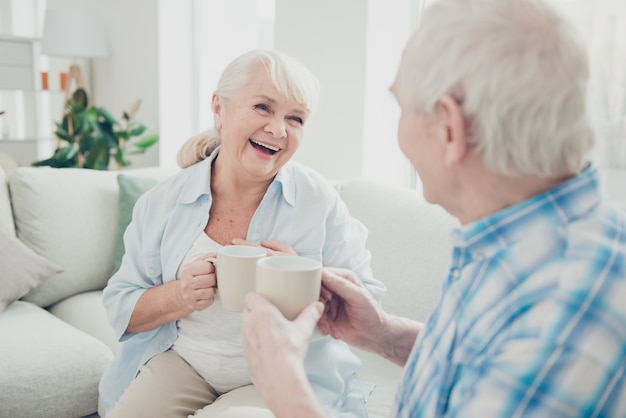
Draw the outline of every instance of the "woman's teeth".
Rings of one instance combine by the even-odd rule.
[[[275,146],[251,139],[250,138],[250,142],[258,149],[260,149],[271,154],[273,154],[279,151],[281,149]]]

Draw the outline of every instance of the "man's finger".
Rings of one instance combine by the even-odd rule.
[[[324,304],[318,301],[311,304],[304,309],[298,316],[294,321],[298,323],[298,325],[302,327],[301,329],[313,330],[320,319],[324,311]]]
[[[267,299],[257,292],[249,292],[245,297],[244,304],[245,302],[245,307],[249,310],[253,310],[263,306],[273,306]]]
[[[339,275],[340,271],[330,268],[324,268],[322,271],[322,283],[326,288],[332,292],[341,295],[342,290],[350,289],[354,290],[360,284],[356,278],[350,274],[340,274]]]

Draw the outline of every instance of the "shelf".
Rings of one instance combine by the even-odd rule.
[[[4,93],[9,94],[19,92],[21,92],[25,94],[43,94],[47,93],[52,94],[64,94],[65,92],[64,90],[50,89],[18,89],[4,88],[0,87],[0,94]]]
[[[30,166],[33,162],[50,157],[53,153],[56,146],[56,138],[42,138],[40,139],[0,140],[0,151],[9,155],[21,166]]]
[[[9,154],[21,165],[29,165],[33,162],[52,156],[57,143],[56,137],[54,136],[55,122],[60,120],[65,104],[65,91],[61,89],[60,73],[64,71],[51,65],[40,65],[48,61],[40,55],[40,39],[5,36],[0,35],[0,111],[6,111],[0,118],[0,151]],[[43,90],[42,69],[48,73],[48,88]]]
[[[0,88],[15,89],[34,89],[36,85],[35,80],[35,74],[38,74],[38,69],[36,65],[35,44],[32,39],[13,37],[2,37],[0,40]]]

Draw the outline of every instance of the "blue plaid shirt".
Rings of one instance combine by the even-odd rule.
[[[453,232],[454,247],[452,265],[439,302],[418,339],[408,360],[393,411],[396,417],[626,417],[626,220],[624,212],[601,199],[596,169],[589,168],[575,178],[549,191],[475,222]]]

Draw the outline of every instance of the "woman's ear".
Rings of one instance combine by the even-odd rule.
[[[469,151],[469,145],[467,142],[467,134],[465,120],[461,106],[455,98],[446,93],[438,102],[438,110],[439,116],[442,120],[446,131],[445,155],[444,157],[446,166],[452,166],[462,161]]]
[[[214,125],[217,130],[221,130],[222,125],[221,118],[222,105],[220,96],[215,92],[212,95],[212,104],[211,106],[214,118]]]

